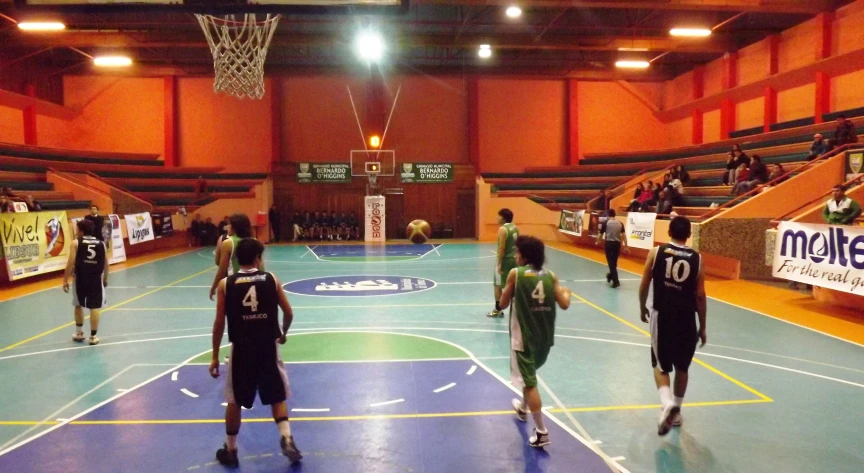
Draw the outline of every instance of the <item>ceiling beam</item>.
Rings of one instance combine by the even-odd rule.
[[[531,0],[521,5],[526,8],[545,8],[549,7],[568,8],[625,9],[670,10],[709,11],[725,11],[771,13],[791,13],[814,14],[832,10],[832,0],[665,0],[623,0],[619,1],[601,0]],[[428,5],[485,5],[508,6],[512,4],[512,0],[410,0],[413,5],[423,4]]]

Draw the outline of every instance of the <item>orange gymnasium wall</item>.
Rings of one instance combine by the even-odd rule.
[[[13,108],[0,106],[0,142],[4,142],[18,144],[24,144],[24,139],[23,114],[22,110]]]
[[[630,92],[617,82],[579,82],[578,87],[578,133],[580,153],[585,154],[642,150],[649,149],[664,148],[669,146],[664,125],[644,101],[659,107],[659,101],[662,96],[662,84],[630,84],[634,92]],[[642,99],[636,97],[637,92]]]

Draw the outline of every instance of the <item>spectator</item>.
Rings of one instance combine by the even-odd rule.
[[[84,217],[84,219],[93,222],[94,234],[95,235],[91,235],[104,243],[106,239],[103,232],[105,221],[105,217],[99,215],[99,209],[97,205],[91,205],[90,210],[90,214]],[[108,238],[110,241],[110,232]]]
[[[673,170],[673,178],[680,180],[683,186],[688,186],[691,179],[689,173],[683,168],[681,164],[675,166]]]
[[[654,194],[650,187],[651,186],[642,187],[641,184],[637,187],[637,193],[634,195],[635,199],[633,200],[628,208],[628,212],[639,211],[643,206],[647,202],[651,200],[654,196]]]
[[[189,231],[187,235],[189,246],[200,246],[202,238],[202,233],[204,222],[201,218],[201,214],[196,214],[194,219],[190,224]]]
[[[202,245],[209,246],[213,246],[216,244],[217,234],[217,227],[212,222],[212,218],[207,218],[203,226],[201,233],[201,241]]]
[[[667,215],[671,214],[673,210],[673,203],[670,197],[670,193],[669,189],[663,189],[660,193],[659,198],[658,205],[657,203],[656,213],[660,214]]]
[[[838,147],[852,143],[857,143],[858,140],[854,124],[846,119],[844,115],[839,115],[836,121],[837,125],[834,135],[834,138],[832,142],[833,146]]]
[[[733,190],[733,195],[738,196],[748,193],[759,185],[766,183],[768,180],[768,169],[762,161],[760,156],[754,155],[750,166],[748,176],[746,181],[742,181],[739,175],[738,183]]]
[[[224,216],[222,221],[219,223],[218,228],[218,235],[216,236],[220,236],[227,235],[227,230],[226,228],[229,223],[228,218],[228,216]],[[208,218],[208,221],[212,220]]]
[[[9,187],[4,187],[0,193],[0,195],[4,195],[5,196],[10,200],[11,200],[16,197],[15,195]]]
[[[593,210],[597,210],[601,212],[601,215],[604,215],[608,212],[612,197],[610,192],[603,190],[599,191],[599,196]]]
[[[725,186],[729,186],[733,185],[736,181],[736,171],[739,165],[738,161],[737,156],[734,150],[732,152],[731,150],[727,159],[725,171],[723,175],[723,179],[722,184]]]
[[[824,142],[822,135],[818,133],[814,135],[814,140],[811,146],[810,151],[806,159],[808,162],[826,153],[830,150],[829,145],[825,140]]]
[[[671,172],[668,172],[664,174],[662,188],[667,188],[672,179],[672,175]]]
[[[823,218],[827,224],[842,225],[851,225],[862,213],[860,205],[855,201],[845,195],[846,188],[842,185],[836,185],[833,190],[833,198],[828,200],[823,211]]]
[[[268,220],[271,231],[274,241],[278,243],[280,240],[280,229],[281,223],[280,218],[280,214],[275,204],[273,204],[270,209],[268,213]]]
[[[195,198],[197,199],[201,197],[209,194],[209,187],[207,182],[203,176],[199,176],[198,180],[196,183],[194,188],[195,192]]]
[[[635,211],[639,206],[638,200],[641,195],[644,191],[644,187],[642,183],[638,183],[634,192],[634,194],[628,207],[628,211]],[[634,207],[635,204],[635,209]]]
[[[667,187],[668,192],[667,193],[668,198],[676,205],[682,205],[684,192],[684,187],[681,181],[674,173]]]
[[[299,211],[295,211],[295,213],[292,219],[293,236],[292,241],[296,242],[300,239],[302,239],[303,233],[303,226],[304,220]]]
[[[731,192],[732,195],[734,195],[739,187],[745,183],[746,183],[749,178],[749,168],[744,164],[739,164],[739,165],[735,172],[736,177],[736,181]]]
[[[5,194],[0,194],[0,213],[8,213],[12,211],[12,204],[11,202]]]
[[[783,168],[782,164],[776,164],[772,166],[768,179],[769,182],[773,181],[776,179],[783,177],[777,181],[772,184],[776,186],[788,180],[788,176],[783,176],[786,174],[786,170]]]
[[[661,185],[659,183],[654,185],[653,189],[651,192],[651,197],[647,201],[643,202],[640,208],[640,212],[648,212],[658,204],[660,199],[660,195],[662,191]]]
[[[28,208],[28,211],[31,212],[41,211],[42,209],[41,203],[37,201],[35,201],[32,195],[28,195],[26,199],[26,203]]]
[[[733,150],[736,154],[736,159],[739,164],[745,164],[749,167],[751,160],[749,156],[742,150],[740,145],[737,144],[733,146]]]

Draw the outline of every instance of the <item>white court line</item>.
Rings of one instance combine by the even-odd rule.
[[[330,412],[330,408],[294,408],[290,410],[292,411],[290,412]]]
[[[115,391],[120,392],[125,392],[128,390],[124,388],[120,388],[122,389],[118,389]]]
[[[470,376],[471,375],[476,371],[477,367],[476,365],[472,365],[470,369],[467,371],[466,375]]]
[[[451,382],[451,383],[433,390],[433,393],[439,393],[447,390],[452,388],[456,386],[456,382]]]
[[[623,456],[615,456],[617,457],[612,457],[611,460],[616,461],[623,461],[627,459]]]
[[[198,338],[212,336],[209,334],[204,334],[200,335],[190,335],[147,339],[135,340],[107,343],[103,343],[93,346],[79,346],[41,351],[20,354],[0,357],[0,361],[5,360],[29,356],[47,354],[74,350],[95,349],[100,349],[102,347],[138,343],[193,338]]]
[[[223,402],[222,404],[221,402],[221,406],[226,407],[228,406],[228,404],[227,402]],[[244,410],[249,410],[248,408],[241,406],[241,409]]]
[[[180,391],[184,393],[186,395],[193,398],[197,398],[200,396],[195,393],[192,392],[185,388],[181,388],[181,390]]]
[[[307,251],[301,255],[299,259],[301,259],[311,252],[312,252],[311,248],[307,245],[306,244]],[[272,261],[275,262],[277,261]],[[266,261],[265,262],[266,264]]]
[[[401,403],[405,401],[405,399],[399,399],[370,404],[370,407],[379,407],[381,406],[399,403]]]
[[[441,257],[441,255],[438,251],[438,247],[442,246],[444,245],[440,245],[436,246],[433,243],[433,249],[438,256]]]
[[[602,440],[595,439],[594,442],[595,444],[600,445],[603,443]]]
[[[840,379],[814,373],[784,367],[765,363],[731,357],[701,352],[697,355],[731,360],[766,367],[772,368],[818,378],[854,386],[864,388],[864,384],[855,383],[850,381]]]
[[[178,372],[176,371],[172,373],[171,378],[172,381],[177,381],[178,377]]]

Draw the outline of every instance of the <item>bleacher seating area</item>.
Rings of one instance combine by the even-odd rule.
[[[54,191],[53,185],[47,181],[46,172],[53,171],[72,173],[91,173],[109,184],[152,204],[155,210],[173,210],[184,205],[190,210],[222,198],[251,198],[255,196],[252,188],[267,178],[267,174],[255,173],[223,173],[220,167],[192,167],[166,168],[158,155],[121,153],[87,152],[0,143],[0,187],[9,187],[19,200],[31,195],[47,210],[80,209],[90,207],[90,201],[77,199],[72,193]],[[195,196],[195,185],[199,176],[203,176],[209,183],[209,193],[205,196]]]

